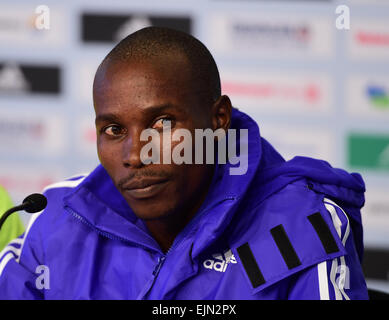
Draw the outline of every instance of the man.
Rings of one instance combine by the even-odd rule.
[[[364,183],[359,175],[332,168],[324,161],[298,157],[286,162],[259,133],[257,124],[245,114],[232,107],[229,98],[221,94],[219,74],[215,62],[205,46],[192,36],[168,29],[151,27],[133,33],[119,43],[107,56],[97,70],[93,89],[96,118],[97,148],[101,164],[92,173],[52,185],[45,189],[49,206],[41,213],[33,216],[20,250],[13,256],[1,257],[0,297],[11,299],[311,299],[367,299],[367,291],[360,264],[363,251],[360,210],[364,202]],[[173,136],[180,130],[194,137],[199,129],[237,133],[228,135],[228,156],[232,148],[238,151],[241,162],[247,161],[247,167],[236,174],[236,157],[227,161],[203,161],[207,155],[198,152],[212,152],[212,148],[198,148],[199,140],[188,142]],[[171,133],[151,145],[150,137],[144,138],[145,129],[157,135]],[[188,151],[193,152],[183,164],[173,160]],[[171,157],[160,156],[156,162],[153,150],[152,145],[164,155],[170,153]]]

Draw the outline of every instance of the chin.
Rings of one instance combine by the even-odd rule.
[[[138,218],[146,221],[151,220],[155,220],[167,218],[176,212],[178,206],[176,205],[174,201],[170,201],[166,203],[167,198],[165,198],[160,201],[149,199],[140,200],[134,201],[127,201],[134,213]],[[167,200],[172,200],[171,198]]]

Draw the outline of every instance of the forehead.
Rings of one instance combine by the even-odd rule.
[[[126,105],[130,107],[141,108],[151,104],[172,103],[176,100],[187,100],[195,90],[195,84],[191,79],[189,67],[185,60],[178,56],[172,57],[167,56],[153,61],[144,62],[140,61],[131,63],[119,62],[109,63],[98,70],[96,74],[93,90],[95,108],[116,104]]]

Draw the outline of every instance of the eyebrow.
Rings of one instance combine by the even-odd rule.
[[[147,107],[144,111],[145,114],[151,115],[155,115],[167,110],[167,109],[171,109],[173,108],[178,111],[182,113],[188,113],[182,107],[177,105],[173,105],[169,103],[165,104],[164,104]],[[100,122],[116,122],[120,121],[120,117],[117,115],[113,113],[107,113],[105,114],[101,114],[96,117],[95,122],[96,124]]]
[[[183,112],[183,109],[179,106],[173,105],[169,103],[165,104],[158,105],[152,106],[151,106],[146,109],[145,108],[145,113],[153,114],[157,114],[167,110],[168,109],[173,109],[171,108],[177,109],[181,112]]]
[[[95,122],[96,124],[100,122],[117,122],[119,119],[119,117],[112,113],[108,113],[106,114],[102,114],[97,116],[95,120]]]

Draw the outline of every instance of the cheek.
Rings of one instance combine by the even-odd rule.
[[[97,151],[98,157],[100,162],[103,166],[109,173],[113,172],[120,162],[119,154],[117,150],[111,146],[107,144],[98,142],[97,145]]]
[[[103,144],[98,140],[100,139],[97,139],[97,151],[98,157],[101,163],[104,165],[103,162],[104,164],[106,157],[107,159],[106,153],[106,149],[105,149]]]

